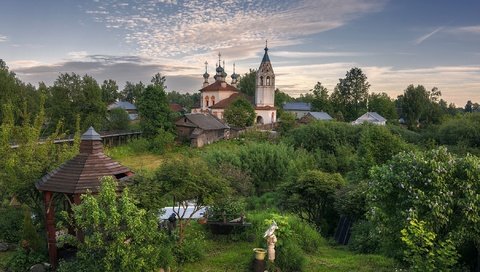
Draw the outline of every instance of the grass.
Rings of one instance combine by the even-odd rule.
[[[0,252],[0,271],[4,271],[2,269],[6,268],[6,264],[9,260],[14,254],[16,252],[12,251],[8,251],[6,252]]]
[[[325,242],[318,250],[318,254],[306,254],[307,262],[305,271],[312,272],[346,272],[355,271],[364,272],[373,271],[377,272],[388,271],[394,271],[396,266],[395,262],[391,259],[379,255],[367,254],[357,254],[348,250],[342,246],[333,246]],[[231,272],[252,271],[250,266],[254,256],[253,249],[259,245],[254,242],[232,241],[225,239],[214,238],[206,240],[205,252],[206,256],[203,260],[194,263],[186,264],[177,271],[218,272],[227,271]]]

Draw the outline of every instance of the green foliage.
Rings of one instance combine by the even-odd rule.
[[[39,235],[38,234],[32,222],[32,217],[31,219],[32,214],[28,208],[25,208],[24,212],[24,216],[22,230],[22,238],[21,236],[22,241],[21,244],[24,249],[30,251],[37,252],[41,252],[44,248],[42,247],[43,245]]]
[[[188,111],[197,105],[199,105],[201,97],[200,93],[192,93],[194,94],[186,93],[181,93],[174,91],[168,91],[166,95],[169,103],[175,103],[180,105],[187,109],[187,111]]]
[[[361,220],[354,223],[351,230],[351,235],[348,246],[352,250],[361,253],[375,253],[379,251],[380,243],[380,238],[375,227],[370,221],[365,220]]]
[[[249,96],[253,96],[255,95],[256,83],[256,70],[252,69],[249,69],[249,72],[244,74],[240,79],[238,83],[238,89],[243,93]]]
[[[360,68],[355,67],[348,71],[344,79],[340,79],[331,96],[331,99],[334,109],[341,111],[346,121],[352,121],[358,118],[362,114],[367,111],[367,104],[368,92],[370,85],[367,80],[366,76]]]
[[[3,218],[0,221],[0,241],[12,243],[16,243],[20,241],[22,221],[23,215],[21,209],[14,207],[2,207],[0,210],[0,218]]]
[[[50,118],[50,124],[54,125],[63,120],[68,131],[74,131],[75,119],[80,116],[81,123],[81,129],[84,130],[91,126],[100,129],[105,122],[107,109],[106,105],[102,99],[102,90],[95,79],[93,77],[86,75],[82,77],[74,73],[65,73],[59,75],[53,86],[47,89],[47,112]]]
[[[362,130],[360,138],[360,144],[358,150],[358,155],[360,167],[359,168],[362,177],[368,177],[368,172],[371,167],[385,163],[392,157],[401,151],[405,151],[410,149],[404,141],[399,137],[391,133],[388,128],[382,126],[365,124]]]
[[[174,144],[175,136],[172,132],[164,130],[163,128],[160,128],[154,138],[150,140],[150,151],[151,151],[158,154],[164,154],[167,149],[171,148]]]
[[[396,123],[398,119],[398,116],[394,100],[389,97],[386,93],[371,93],[368,97],[368,111],[372,112],[376,112],[385,118],[391,123]]]
[[[279,110],[281,109],[283,104],[285,103],[294,101],[294,98],[283,92],[278,89],[275,90],[275,95],[274,99],[275,101],[275,105],[278,109]]]
[[[119,130],[128,130],[130,121],[128,113],[123,109],[119,108],[116,108],[109,111],[107,121],[108,119],[107,126],[108,130],[112,131]]]
[[[436,138],[441,144],[454,145],[464,144],[467,147],[471,147],[480,148],[480,113],[477,112],[475,113],[466,114],[450,118],[444,121],[439,127],[435,134]]]
[[[312,224],[316,225],[319,230],[326,236],[332,234],[338,219],[338,216],[334,208],[335,193],[346,183],[341,176],[342,175],[325,173],[317,170],[309,170],[299,176],[298,180],[287,183],[282,186],[282,205],[287,209],[293,212],[303,219]]]
[[[39,112],[32,122],[28,117],[18,126],[14,124],[14,118],[12,106],[7,104],[3,106],[3,114],[4,118],[0,128],[0,167],[3,171],[0,171],[0,195],[2,199],[9,199],[14,196],[22,203],[28,205],[36,214],[42,214],[43,206],[40,196],[33,183],[49,171],[74,155],[78,152],[78,133],[76,138],[77,140],[73,146],[58,144],[54,144],[53,140],[62,137],[61,129],[61,123],[57,127],[56,131],[45,139],[41,139],[42,133],[42,126],[45,120],[45,114],[43,110],[43,102],[40,101],[41,106]],[[12,144],[18,144],[17,148],[13,149],[9,146]],[[43,144],[38,144],[39,141],[43,141]],[[25,116],[30,114],[25,112]]]
[[[159,129],[163,129],[165,131],[173,131],[174,126],[171,117],[171,113],[164,89],[162,85],[156,85],[150,84],[141,95],[137,104],[140,120],[140,124],[143,132],[143,136],[149,138],[153,138],[159,133]]]
[[[317,82],[317,83],[311,91],[313,92],[314,98],[312,102],[311,101],[312,111],[321,111],[329,113],[333,113],[333,108],[329,97],[328,90],[319,82]]]
[[[409,222],[406,228],[401,230],[402,238],[401,236],[402,241],[406,244],[406,248],[404,252],[404,260],[410,264],[411,271],[424,271],[428,272],[432,271],[452,271],[452,267],[456,264],[458,257],[459,257],[454,244],[450,239],[443,241],[436,241],[437,235],[429,229],[424,221],[419,221],[413,217]]]
[[[295,127],[296,123],[296,118],[294,113],[288,112],[284,112],[279,115],[280,122],[278,130],[281,134],[285,134],[287,133]]]
[[[403,255],[403,250],[407,250],[408,254],[414,254],[421,249],[412,248],[412,245],[419,245],[424,252],[428,245],[427,241],[435,240],[435,247],[443,252],[435,252],[429,249],[425,254],[439,255],[446,262],[450,262],[451,256],[450,240],[456,245],[469,241],[478,241],[479,234],[480,210],[480,188],[478,180],[480,179],[480,158],[469,155],[463,158],[458,158],[447,152],[444,147],[430,151],[420,152],[400,153],[385,165],[373,168],[371,173],[372,179],[369,183],[369,189],[367,193],[367,200],[368,206],[371,211],[370,218],[386,243],[383,247],[388,246],[390,251],[399,257]],[[411,224],[412,219],[426,223]],[[400,238],[400,234],[402,230],[404,239],[403,244]]]
[[[107,105],[114,103],[119,97],[120,99],[120,94],[118,91],[118,85],[117,85],[115,80],[110,79],[108,80],[104,80],[101,86],[102,94],[102,101]]]
[[[134,202],[130,196],[126,188],[119,198],[116,192],[117,185],[111,176],[102,179],[102,185],[99,193],[96,197],[89,194],[82,196],[82,204],[73,207],[75,224],[85,235],[84,243],[80,243],[75,262],[81,267],[87,267],[91,271],[151,271],[168,266],[171,258],[169,253],[170,249],[165,234],[157,230],[157,219],[156,214],[147,212],[136,207]]]
[[[240,97],[233,102],[225,109],[224,113],[224,117],[228,124],[233,127],[243,128],[245,127],[252,126],[254,122],[256,115],[255,111],[251,103],[244,98]]]
[[[131,82],[127,81],[125,85],[123,90],[121,91],[120,96],[121,100],[127,101],[134,104],[138,104],[137,103],[145,90],[145,85],[141,82],[134,84]]]
[[[18,248],[10,259],[7,263],[6,267],[8,268],[8,271],[15,272],[22,272],[29,271],[30,267],[34,265],[39,263],[43,263],[47,261],[47,257],[42,253],[33,251],[33,252],[26,250],[22,248]]]

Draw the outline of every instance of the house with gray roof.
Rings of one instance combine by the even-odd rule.
[[[360,124],[362,124],[366,122],[378,125],[386,125],[386,119],[377,113],[375,112],[367,112],[356,120],[351,123],[355,125]]]
[[[310,103],[300,102],[287,102],[289,103],[284,103],[282,107],[284,111],[293,113],[296,117],[296,119],[300,119],[311,111],[311,105]]]
[[[109,105],[108,104],[107,110],[109,111],[113,109],[118,108],[125,110],[128,114],[131,121],[139,119],[138,118],[138,113],[137,109],[135,105],[127,101],[117,101],[113,103]]]
[[[178,137],[182,141],[190,141],[192,147],[201,147],[204,145],[209,144],[222,139],[228,138],[230,128],[225,124],[220,121],[221,120],[209,113],[193,113],[189,114],[186,114],[178,119],[175,123]]]
[[[299,123],[307,123],[318,120],[323,121],[329,121],[334,119],[327,113],[325,112],[308,112],[306,115],[301,118],[300,119]]]

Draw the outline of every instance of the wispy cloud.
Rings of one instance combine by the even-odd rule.
[[[327,57],[343,57],[362,56],[366,55],[366,53],[356,52],[329,52],[331,51],[323,52],[307,52],[287,51],[275,51],[271,53],[270,54],[270,55],[279,57],[290,58],[296,58],[294,59],[302,58],[306,58]]]
[[[1,35],[0,33],[0,42],[4,42],[8,41],[8,37],[4,35]]]
[[[480,34],[480,25],[475,25],[473,26],[467,26],[454,28],[454,31],[459,32],[465,32],[475,34]]]
[[[438,32],[444,29],[443,25],[442,27],[439,27],[432,31],[418,38],[413,42],[417,45],[418,45],[422,43]]]
[[[263,43],[263,39],[269,39],[272,47],[290,44],[309,35],[337,28],[356,18],[368,13],[380,10],[385,5],[385,0],[346,0],[342,1],[326,0],[306,0],[284,1],[267,0],[251,1],[203,1],[199,0],[181,1],[159,1],[155,0],[136,1],[128,5],[121,5],[122,1],[118,0],[113,0],[106,2],[99,2],[96,7],[85,11],[97,21],[105,24],[106,28],[119,29],[125,32],[125,41],[136,46],[139,54],[151,57],[167,57],[207,53],[221,49],[235,48],[237,52],[243,52],[247,56],[252,56],[252,52],[248,50]]]

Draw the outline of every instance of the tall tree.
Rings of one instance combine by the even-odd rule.
[[[140,124],[143,131],[143,135],[147,137],[155,137],[159,132],[159,130],[169,131],[173,131],[173,123],[171,119],[171,110],[170,110],[165,91],[162,85],[150,84],[140,96],[137,105],[140,118]]]
[[[134,84],[128,81],[127,81],[123,89],[120,94],[120,99],[127,101],[131,103],[136,104],[139,98],[142,94],[145,89],[145,85],[141,82]]]
[[[290,96],[286,93],[281,91],[277,88],[275,91],[275,106],[279,109],[281,109],[282,105],[285,103],[289,102],[294,101],[294,98]]]
[[[407,125],[410,129],[417,127],[420,123],[420,119],[425,115],[429,102],[429,95],[424,86],[420,85],[415,86],[413,85],[409,85],[402,95],[397,98],[400,102],[402,109],[403,118],[404,118]]]
[[[153,85],[162,87],[163,89],[167,89],[167,86],[165,84],[166,80],[165,76],[163,76],[159,73],[157,73],[152,77],[151,82]]]
[[[471,100],[468,100],[465,106],[465,112],[469,112],[469,113],[473,112],[473,104]]]
[[[253,96],[255,95],[256,83],[256,70],[254,69],[250,69],[249,72],[244,74],[245,75],[240,78],[238,85],[238,89],[243,93],[249,96]]]
[[[396,108],[395,103],[395,101],[389,97],[386,93],[371,93],[368,97],[368,111],[375,112],[376,112],[390,121],[397,121],[398,117]]]
[[[104,80],[104,81],[101,86],[102,94],[102,101],[108,105],[116,101],[120,96],[119,92],[118,91],[118,85],[117,85],[115,80],[110,79],[108,80]]]
[[[323,111],[332,114],[333,109],[331,105],[327,88],[323,86],[320,82],[317,82],[317,83],[312,90],[311,90],[314,96],[314,98],[312,102],[312,110],[315,111]]]
[[[86,75],[82,77],[74,73],[66,73],[59,76],[52,87],[48,88],[47,107],[50,120],[52,125],[56,124],[59,120],[63,120],[66,127],[70,132],[73,131],[77,116],[80,116],[81,122],[81,129],[83,130],[91,126],[101,130],[106,118],[106,105],[102,100],[102,91],[96,80],[93,77]]]
[[[228,124],[234,127],[238,127],[242,128],[253,125],[256,116],[255,111],[251,103],[244,98],[238,98],[233,102],[226,108],[224,113],[224,117]]]
[[[370,85],[367,80],[367,77],[360,68],[355,67],[348,71],[344,79],[339,79],[339,83],[337,84],[331,97],[332,103],[336,111],[341,111],[346,121],[350,121],[354,120],[367,111],[367,101]]]

